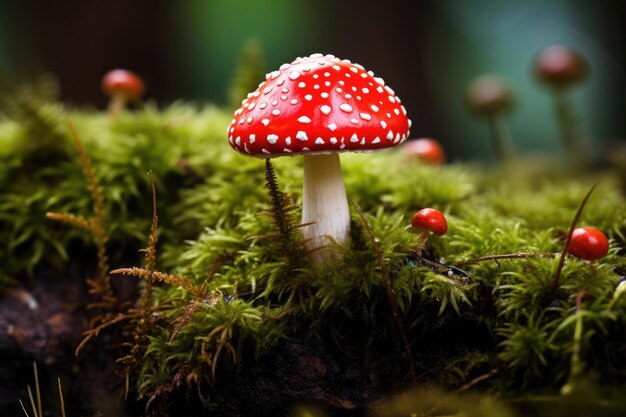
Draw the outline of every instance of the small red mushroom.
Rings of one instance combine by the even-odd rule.
[[[600,231],[591,227],[583,227],[581,228],[577,228],[573,231],[570,242],[567,249],[569,254],[587,261],[593,261],[601,258],[607,255],[609,247],[609,243],[607,237]]]
[[[496,152],[501,159],[505,160],[510,158],[513,154],[510,135],[504,119],[504,114],[510,111],[513,106],[514,101],[513,94],[507,83],[497,75],[487,74],[474,79],[468,86],[465,96],[465,102],[469,111],[476,116],[487,119],[491,132],[492,141]]]
[[[422,138],[415,140],[411,140],[405,143],[402,147],[404,153],[409,159],[414,160],[422,161],[430,164],[437,165],[443,164],[445,161],[445,152],[439,142],[431,138]]]
[[[535,60],[534,67],[534,71],[537,78],[548,86],[555,88],[566,88],[578,83],[585,79],[589,72],[589,66],[586,60],[577,52],[567,47],[560,45],[553,45],[542,50]]]
[[[110,97],[108,108],[108,114],[115,118],[125,107],[127,102],[137,100],[143,96],[145,89],[142,79],[136,74],[130,71],[122,69],[116,69],[106,73],[101,82],[102,91]]]
[[[560,45],[553,45],[540,52],[534,62],[534,75],[543,84],[549,88],[554,100],[554,110],[560,127],[563,146],[567,150],[571,162],[576,165],[582,164],[587,158],[586,141],[571,95],[571,89],[585,79],[589,73],[589,66],[584,57],[577,52],[567,47]]]
[[[431,208],[426,208],[420,210],[413,215],[411,222],[413,229],[420,232],[419,237],[419,247],[422,248],[425,246],[429,233],[432,232],[437,236],[441,236],[447,233],[448,227],[445,217],[441,211]],[[421,253],[421,248],[417,252],[419,257]]]
[[[341,243],[349,240],[350,216],[338,154],[342,152],[370,152],[394,146],[405,141],[408,136],[410,124],[404,107],[392,89],[381,79],[357,64],[328,55],[315,54],[284,65],[269,74],[256,91],[250,93],[236,112],[227,132],[230,145],[241,154],[263,158],[304,155],[303,205],[302,223],[313,223],[302,229],[313,263],[319,263],[332,256],[327,250],[316,250],[328,244],[330,238]]]

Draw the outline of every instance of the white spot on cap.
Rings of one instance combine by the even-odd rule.
[[[325,83],[324,83],[326,87],[330,87],[331,85],[330,81],[325,81]]]
[[[387,125],[387,124],[383,119],[382,121],[381,119],[380,124],[383,129],[386,129]]]
[[[281,100],[286,100],[287,99],[287,95],[281,95]]]
[[[340,66],[337,65],[333,65],[332,68],[338,71],[341,69]]]
[[[329,130],[333,131],[336,130],[337,126],[335,123],[332,123],[327,126]]]
[[[355,143],[359,141],[359,139],[356,133],[355,133],[351,136],[350,141],[351,143]]]
[[[318,137],[315,142],[315,144],[320,145],[324,144],[325,143],[323,139],[320,137]]]
[[[248,108],[248,110],[253,110],[255,108],[256,104],[255,102],[254,102],[250,104]]]
[[[275,116],[280,115],[281,111],[278,109],[274,109],[272,112],[273,116],[274,114]]]
[[[393,131],[390,130],[387,135],[386,138],[388,140],[392,140],[394,137]]]
[[[361,73],[361,77],[363,78],[367,78],[367,74],[365,73]]]
[[[400,113],[399,109],[395,108],[397,109],[394,109],[394,113],[397,115],[401,114]]]
[[[298,103],[298,100],[297,99],[293,99],[289,102],[294,105]]]
[[[395,137],[394,143],[396,143],[400,140],[401,136],[400,133],[397,133]]]
[[[331,111],[331,107],[327,105],[322,105],[320,109],[323,114],[328,115]]]
[[[314,89],[318,89],[321,87],[317,84],[315,84],[314,87]]]
[[[341,81],[338,81],[339,85],[343,85],[341,86],[345,85],[345,82],[343,80],[339,80]]]
[[[359,124],[359,120],[354,118],[353,118],[349,120],[351,121],[350,122],[354,124]]]
[[[386,85],[385,84],[384,80],[382,78],[378,77],[374,77],[375,81],[382,86]]]
[[[319,77],[319,75],[318,74],[314,74],[313,77],[314,79],[318,79]]]
[[[356,92],[357,90],[358,89],[354,86],[351,87],[352,91]]]
[[[250,144],[256,143],[255,142],[256,136],[254,135],[256,134],[250,134],[249,136],[249,140]]]
[[[262,148],[262,152],[267,154],[271,154],[269,151],[264,148]]]
[[[390,95],[389,94],[388,98],[391,103],[394,103],[396,101],[394,97]]]
[[[330,139],[330,143],[334,145],[337,143],[337,138],[335,137],[331,137]]]
[[[361,142],[360,143],[361,145],[365,145],[365,138],[362,138]]]
[[[278,103],[278,101],[275,100],[270,103],[274,106],[276,106]]]
[[[329,72],[325,72],[324,75],[326,77],[330,77],[330,73]]]
[[[308,94],[304,96],[305,100],[310,101],[312,100],[313,96],[309,94]]]
[[[284,84],[285,80],[283,79],[282,79],[277,82],[277,86],[282,86]]]
[[[282,88],[281,92],[282,91],[284,93],[288,93],[289,89],[287,88]]]
[[[269,120],[267,119],[262,119],[262,123],[264,126],[268,126],[269,122]]]
[[[289,76],[290,79],[292,80],[296,80],[300,75],[301,74],[297,71],[292,71]]]
[[[284,70],[289,68],[291,65],[287,63],[283,64],[279,67],[280,70]]]
[[[274,134],[271,134],[267,135],[267,141],[271,144],[275,144],[278,140],[278,136]]]
[[[357,72],[358,74],[358,69],[354,67],[350,67],[350,70],[356,74]]]
[[[335,90],[339,93],[341,93],[343,90],[339,87],[338,86]]]
[[[296,139],[303,141],[307,141],[309,139],[304,131],[298,131],[296,135]]]
[[[363,89],[362,87],[362,91],[364,94],[368,94],[369,93],[369,89],[365,87]]]
[[[242,109],[238,109],[235,113],[235,115],[238,115],[242,113],[243,111]]]
[[[309,117],[305,116],[302,116],[297,119],[300,123],[306,124],[311,122],[311,119]]]
[[[371,120],[371,115],[366,113],[360,113],[360,117],[365,120]]]
[[[248,117],[246,120],[246,124],[247,122],[248,124],[252,122],[253,118],[252,117]]]
[[[280,71],[273,71],[271,74],[272,79],[276,79],[280,74]]]
[[[263,102],[264,103],[261,103],[259,107],[261,108],[259,109],[263,109],[267,107],[267,103]]]
[[[303,147],[302,150],[305,151],[309,151],[309,148],[307,147]]]
[[[370,104],[370,109],[371,107],[372,111],[377,112],[379,111],[379,107],[373,104],[371,106]]]
[[[246,153],[250,153],[249,151],[246,143],[244,143],[244,149]]]
[[[391,118],[391,113],[386,113],[387,118]]]
[[[348,94],[345,95],[346,100],[347,99],[351,99],[352,97],[352,95],[348,93]]]
[[[320,53],[315,53],[311,55],[310,54],[310,58],[320,58],[324,56]]]
[[[394,90],[389,87],[390,86],[385,86],[385,88],[390,95],[395,95],[395,94]]]
[[[306,84],[303,82],[299,82],[298,85],[298,87],[302,88],[306,87]]]
[[[283,152],[289,153],[293,152],[291,150],[287,148],[283,148]]]
[[[321,95],[322,98],[328,98],[329,96],[330,95],[326,92],[322,92]]]
[[[291,145],[291,138],[289,137],[288,136],[285,140],[286,145]]]
[[[352,107],[348,104],[345,103],[340,105],[340,110],[341,110],[345,112],[352,112]]]
[[[272,91],[272,87],[268,86],[263,89],[263,94],[268,94]]]
[[[237,136],[235,140],[236,145],[239,146],[241,145],[241,137],[239,136]]]
[[[383,93],[384,91],[384,89],[380,86],[378,86],[376,90],[380,93]]]
[[[404,115],[407,115],[407,113],[406,109],[404,105],[402,105],[401,108]]]
[[[410,129],[412,125],[412,123],[411,119],[408,119],[408,125]]]
[[[380,138],[378,137],[377,137],[370,143],[375,144],[376,144],[380,142]]]

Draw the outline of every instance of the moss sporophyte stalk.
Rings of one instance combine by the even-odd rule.
[[[626,296],[619,278],[626,274],[626,199],[619,189],[614,173],[608,171],[575,178],[551,164],[539,168],[520,165],[513,171],[491,171],[461,164],[433,165],[407,160],[402,149],[370,154],[342,154],[342,176],[348,203],[346,240],[325,239],[324,248],[330,255],[315,263],[304,230],[319,219],[302,219],[304,164],[301,158],[258,160],[233,151],[224,133],[231,120],[231,110],[178,103],[160,109],[148,104],[111,120],[101,113],[66,108],[49,89],[2,84],[0,88],[28,93],[1,95],[0,107],[9,117],[0,121],[0,283],[25,286],[44,277],[60,285],[71,278],[70,269],[79,266],[89,280],[91,293],[86,302],[90,321],[76,360],[83,364],[102,352],[112,352],[129,401],[138,399],[151,410],[168,411],[196,398],[206,409],[261,389],[254,381],[267,381],[284,367],[296,376],[303,367],[322,384],[340,377],[360,386],[359,398],[374,398],[417,383],[417,391],[404,401],[389,403],[385,410],[417,410],[424,413],[473,412],[477,415],[516,415],[523,410],[560,409],[573,402],[582,410],[624,405],[618,394],[626,376]],[[591,265],[574,256],[559,257],[577,226],[601,229],[608,241],[608,252]],[[411,215],[427,206],[446,213],[447,233],[422,242],[411,226]],[[139,280],[139,295],[129,301],[118,292],[120,281]],[[293,402],[316,400],[309,390],[290,390],[288,384],[280,388]],[[338,397],[349,383],[339,383],[327,391]],[[380,141],[402,142],[404,131],[395,131],[391,140],[380,136]],[[372,404],[363,399],[353,407],[365,409]],[[603,179],[592,194],[588,194],[597,177]],[[403,114],[399,103],[386,101]],[[317,134],[307,133],[314,147]],[[307,359],[307,367],[293,365]]]

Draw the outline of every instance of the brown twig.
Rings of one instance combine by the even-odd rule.
[[[565,243],[561,252],[558,264],[554,276],[551,288],[553,292],[558,288],[561,274],[564,264],[567,252],[567,249],[570,243],[573,232],[582,214],[584,208],[591,195],[597,186],[599,181],[598,181],[591,187],[582,200],[572,220],[567,236]]]
[[[457,266],[461,266],[471,264],[492,260],[509,259],[521,258],[544,257],[553,257],[558,255],[558,253],[513,253],[509,254],[500,254],[492,255],[476,258],[464,260],[457,263]]]
[[[410,346],[404,327],[400,318],[400,314],[398,304],[394,294],[391,279],[383,258],[383,254],[376,237],[366,218],[364,213],[360,206],[354,200],[352,202],[371,240],[377,256],[377,260],[383,276],[383,280],[386,288],[386,292],[390,307],[391,313],[395,327],[403,343],[405,352],[409,363],[409,371],[412,384],[415,386],[417,385],[417,379],[412,352]]]

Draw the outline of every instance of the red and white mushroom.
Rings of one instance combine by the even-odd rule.
[[[303,223],[316,222],[303,228],[308,250],[328,245],[328,237],[340,242],[346,242],[349,236],[350,217],[338,153],[343,152],[370,152],[394,146],[406,140],[411,126],[405,109],[392,89],[370,71],[366,71],[362,66],[330,55],[314,54],[281,66],[279,70],[267,74],[266,80],[243,101],[228,129],[228,140],[233,148],[243,154],[263,158],[304,155]],[[318,250],[311,253],[312,260],[317,263],[329,258],[330,254],[325,250]]]
[[[123,69],[115,69],[106,73],[102,80],[101,85],[102,91],[111,98],[108,107],[108,114],[115,118],[125,107],[127,102],[140,99],[143,95],[145,90],[145,86],[143,81],[138,75],[131,71]]]

